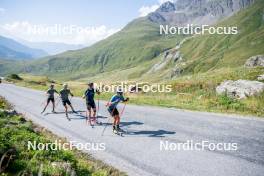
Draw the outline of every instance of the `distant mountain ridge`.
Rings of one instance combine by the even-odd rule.
[[[0,58],[4,58],[13,59],[15,60],[19,58],[20,59],[27,59],[31,58],[31,55],[30,54],[16,51],[1,45],[0,46]]]
[[[232,15],[236,12],[247,7],[252,4],[256,0],[178,0],[174,3],[169,1],[161,5],[156,11],[149,14],[148,19],[153,22],[160,24],[182,25],[191,24],[198,25],[207,24],[209,25],[214,24],[218,21],[224,18]]]
[[[1,58],[12,59],[30,59],[42,57],[46,56],[49,54],[44,51],[40,49],[37,49],[31,48],[16,41],[10,38],[4,37],[5,36],[0,36],[0,56]]]
[[[49,54],[49,55],[53,55],[61,53],[67,51],[71,50],[75,50],[80,49],[85,47],[84,45],[78,44],[80,45],[74,44],[70,44],[55,42],[31,42],[23,40],[19,40],[19,42],[30,47],[34,48],[38,48],[43,50]]]

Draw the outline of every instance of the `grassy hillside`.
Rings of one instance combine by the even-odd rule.
[[[10,60],[2,59],[0,57],[0,76],[4,76],[11,73],[18,73],[23,70],[23,66],[25,62],[21,61]]]
[[[204,72],[210,70],[226,67],[232,68],[242,66],[249,57],[260,54],[264,54],[264,21],[263,16],[264,8],[264,4],[263,0],[258,0],[255,4],[244,10],[236,14],[230,18],[220,23],[216,26],[237,26],[239,33],[236,35],[205,35],[197,36],[192,39],[185,42],[181,49],[181,53],[182,52],[186,60],[185,73],[188,74],[193,73]]]
[[[156,24],[149,21],[145,18],[140,18],[131,22],[123,29],[119,32],[111,36],[110,37],[95,44],[90,47],[75,51],[71,51],[36,61],[33,62],[28,68],[32,74],[46,74],[61,78],[65,76],[70,79],[76,79],[95,75],[99,73],[107,72],[116,69],[122,69],[133,68],[153,59],[166,49],[174,47],[181,37],[177,36],[159,36],[159,26]]]
[[[71,171],[75,171],[76,175],[81,176],[93,175],[94,176],[110,176],[126,175],[117,170],[91,157],[76,150],[51,150],[50,148],[47,150],[28,150],[27,145],[28,141],[36,141],[37,144],[42,143],[48,143],[56,141],[66,142],[65,139],[62,139],[54,135],[45,129],[35,125],[28,121],[21,115],[14,113],[7,113],[11,106],[0,96],[0,151],[1,161],[0,165],[1,171],[1,175],[5,176],[16,175],[43,175],[47,176],[62,175],[71,175]]]

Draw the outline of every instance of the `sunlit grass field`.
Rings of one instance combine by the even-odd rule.
[[[124,95],[130,97],[130,104],[170,107],[199,111],[230,113],[249,115],[264,117],[264,92],[261,95],[241,100],[236,100],[229,98],[224,95],[216,95],[215,87],[225,80],[237,80],[239,79],[256,80],[257,76],[264,73],[264,68],[256,68],[250,69],[242,67],[235,68],[223,68],[198,74],[184,76],[174,80],[161,82],[161,84],[172,85],[172,91],[168,93],[150,93],[152,92],[127,93]],[[54,82],[56,90],[60,90],[64,82],[50,79],[44,76],[40,76],[24,75],[20,75],[23,80],[20,81],[16,80],[12,80],[15,84],[35,89],[46,91],[51,83]],[[99,79],[89,78],[90,79],[79,81],[70,81],[66,82],[75,96],[82,97],[87,87],[87,82],[91,80],[99,84],[100,80]],[[96,99],[109,100],[114,93],[109,93],[103,92],[99,95],[96,95]],[[111,83],[119,83],[127,80],[119,80]],[[105,83],[110,84],[107,80]],[[97,78],[101,76],[98,74]]]

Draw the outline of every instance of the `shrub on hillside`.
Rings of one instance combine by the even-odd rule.
[[[15,80],[23,80],[19,75],[15,74],[11,74],[7,76],[7,78]]]

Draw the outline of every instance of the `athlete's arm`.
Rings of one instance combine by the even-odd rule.
[[[73,97],[74,96],[70,90],[69,89],[69,94]]]
[[[99,96],[100,95],[100,91],[97,89],[96,88],[96,92]]]
[[[84,99],[85,98],[87,94],[87,89],[84,93],[82,98]]]

